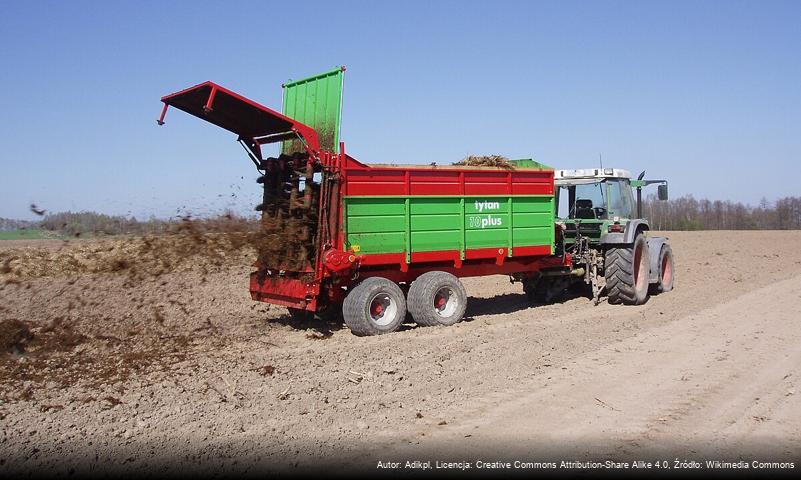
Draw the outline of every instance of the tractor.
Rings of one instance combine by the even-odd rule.
[[[556,252],[570,258],[569,265],[560,268],[544,269],[521,279],[529,299],[535,303],[549,303],[571,289],[590,294],[597,306],[605,289],[609,304],[639,305],[645,303],[650,295],[670,291],[674,283],[674,264],[672,251],[666,237],[649,236],[650,225],[642,215],[642,189],[649,185],[658,184],[657,196],[658,200],[668,200],[668,189],[666,180],[644,180],[645,171],[634,180],[629,171],[615,168],[555,170],[555,192],[557,233]]]

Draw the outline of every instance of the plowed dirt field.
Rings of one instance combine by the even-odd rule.
[[[410,323],[394,334],[360,339],[339,323],[293,323],[284,308],[250,301],[248,278],[254,253],[246,249],[185,251],[116,241],[0,242],[0,428],[0,474],[41,472],[70,473],[158,472],[162,473],[314,470],[325,464],[374,471],[377,461],[418,459],[463,460],[518,458],[527,461],[569,455],[571,459],[641,458],[650,454],[737,458],[801,458],[801,232],[668,232],[676,260],[675,291],[653,297],[643,306],[594,305],[584,297],[550,305],[529,307],[520,286],[501,276],[464,279],[470,298],[465,320],[453,327],[418,328]]]

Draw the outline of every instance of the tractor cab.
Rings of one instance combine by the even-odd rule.
[[[592,243],[603,243],[608,234],[623,234],[632,220],[638,220],[636,224],[648,226],[641,221],[641,190],[644,186],[655,183],[661,184],[658,193],[660,199],[667,199],[667,182],[663,180],[642,180],[644,173],[634,181],[629,171],[615,168],[591,169],[557,170],[555,174],[557,221],[564,226],[564,241],[568,244],[574,243],[578,231],[582,236],[589,237]],[[636,188],[636,201],[634,193]]]

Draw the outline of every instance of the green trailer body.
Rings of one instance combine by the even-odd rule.
[[[555,243],[553,169],[531,160],[515,161],[512,168],[449,166],[445,167],[410,165],[384,166],[359,164],[352,159],[345,171],[342,249],[364,256],[402,254],[407,265],[433,259],[507,258],[531,255],[535,247],[537,255],[553,255]]]
[[[353,196],[344,198],[346,215],[344,228],[346,232],[345,250],[351,249],[363,254],[428,252],[458,249],[463,260],[465,250],[505,248],[507,256],[513,256],[515,247],[538,246],[551,246],[551,252],[554,244],[554,205],[553,196],[431,196]]]

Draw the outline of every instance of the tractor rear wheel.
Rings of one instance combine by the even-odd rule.
[[[406,300],[399,286],[395,283],[385,278],[379,277],[370,277],[355,286],[347,295],[342,306],[344,321],[353,333],[358,336],[366,336],[390,333],[398,329],[406,315]]]
[[[658,279],[656,283],[652,285],[652,289],[653,293],[662,293],[671,291],[673,289],[674,279],[674,263],[671,245],[663,244],[660,251],[658,267]]]
[[[455,276],[449,273],[440,271],[432,271],[422,275],[412,282],[407,297],[409,310],[415,322],[421,326],[452,325],[460,321],[464,315],[466,309],[467,295],[463,285]]]
[[[649,257],[647,240],[644,235],[638,233],[632,245],[617,247],[611,247],[607,249],[605,257],[605,278],[609,304],[615,304],[638,305],[642,304],[647,300],[649,291]]]

